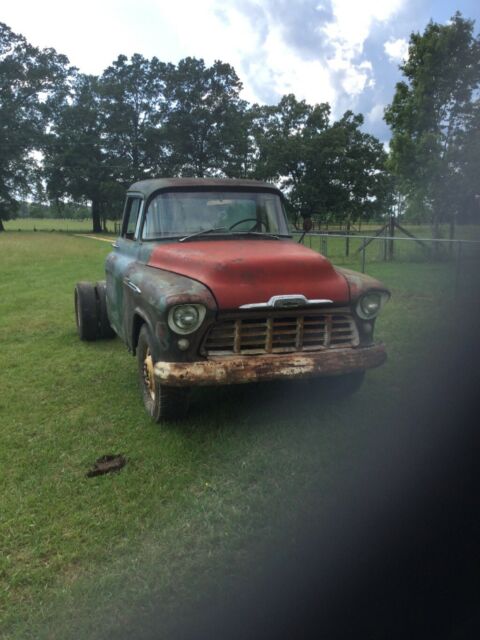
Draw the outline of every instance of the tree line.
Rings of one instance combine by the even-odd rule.
[[[478,169],[480,60],[479,38],[473,36],[473,23],[456,14],[448,25],[429,24],[424,33],[411,35],[408,59],[401,68],[406,80],[398,84],[385,116],[393,131],[389,156],[380,140],[362,129],[363,116],[350,111],[333,121],[329,103],[311,105],[291,94],[283,96],[276,105],[249,104],[241,98],[242,84],[232,65],[217,60],[209,67],[203,60],[190,57],[173,64],[135,54],[131,58],[121,55],[99,76],[83,74],[69,64],[69,60],[52,49],[38,49],[0,22],[0,222],[16,215],[23,199],[49,202],[59,211],[72,205],[90,205],[94,231],[100,231],[105,220],[120,216],[125,188],[137,180],[162,176],[173,176],[253,178],[275,182],[285,190],[291,219],[317,214],[324,220],[358,221],[380,219],[400,197],[409,216],[439,224],[454,213],[461,220],[467,202],[475,214]],[[462,193],[462,199],[451,193],[452,186]]]

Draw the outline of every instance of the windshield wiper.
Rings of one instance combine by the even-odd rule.
[[[240,231],[236,232],[233,232],[233,235],[248,235],[261,236],[265,236],[273,239],[280,240],[280,236],[270,233],[266,232],[246,231]]]
[[[212,228],[196,232],[178,239],[178,242],[184,242],[196,237],[207,234],[217,232],[221,232],[225,231],[228,232],[228,235],[252,235],[256,237],[267,237],[273,239],[280,240],[280,236],[266,232],[244,231],[232,231],[226,227],[220,227],[218,228]]]
[[[178,239],[178,242],[183,242],[195,237],[214,232],[228,231],[229,230],[225,227],[222,227],[218,228],[212,228],[204,230],[199,231],[189,235],[183,237]]]

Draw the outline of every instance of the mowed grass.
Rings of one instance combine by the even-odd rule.
[[[234,576],[242,572],[258,543],[268,544],[276,530],[304,510],[303,495],[314,485],[327,495],[334,493],[337,473],[349,473],[350,453],[365,449],[381,421],[398,408],[400,381],[436,343],[431,321],[450,305],[455,276],[449,264],[375,264],[368,270],[392,288],[393,296],[377,326],[377,336],[388,344],[389,362],[381,369],[370,372],[363,390],[351,399],[335,400],[319,393],[315,384],[269,384],[195,391],[191,415],[184,423],[153,425],[144,413],[137,385],[135,361],[118,339],[85,344],[77,339],[73,313],[73,289],[76,281],[101,279],[109,244],[61,233],[0,233],[0,483],[2,494],[0,517],[0,630],[4,638],[101,638],[129,625],[136,610],[147,612],[160,601],[166,615],[196,598],[204,583],[214,583],[223,570]],[[122,472],[92,479],[84,475],[98,457],[110,453],[123,453],[129,461]]]
[[[26,218],[18,218],[4,222],[4,226],[7,231],[23,232],[24,231],[43,232],[92,233],[92,222],[91,218],[81,219],[66,219],[56,218],[48,219]],[[114,221],[108,221],[107,224],[108,231],[113,233],[114,225]]]
[[[17,218],[4,222],[5,230],[10,231],[40,231],[53,232],[57,231],[72,233],[92,233],[92,218],[79,219],[68,219],[56,218],[48,219],[26,218]],[[480,240],[480,225],[456,225],[455,238],[462,240]],[[433,237],[432,226],[427,224],[411,224],[402,222],[402,226],[419,239],[429,239]],[[399,257],[411,255],[413,247],[419,250],[414,254],[416,258],[423,256],[425,252],[417,245],[408,241],[401,241],[395,246],[399,246]],[[352,234],[368,236],[375,234],[381,227],[383,223],[376,222],[361,225],[360,231],[357,226],[352,230]],[[327,251],[330,244],[332,255],[339,257],[345,255],[345,239],[329,238],[327,242]],[[383,260],[384,241],[380,239],[374,241],[372,246],[367,253],[375,260],[378,254]],[[440,238],[449,239],[449,225],[439,225]],[[108,232],[114,234],[115,225],[119,226],[120,221],[107,220],[107,226]],[[328,232],[332,234],[345,232],[344,228],[329,225]],[[352,241],[351,248],[353,254],[360,247],[361,241]],[[309,247],[310,242],[316,243],[312,236],[307,235],[305,242]],[[395,237],[406,237],[398,230]],[[327,231],[325,226],[322,232]],[[319,249],[320,245],[313,247]]]

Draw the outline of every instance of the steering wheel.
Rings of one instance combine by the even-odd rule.
[[[256,223],[251,228],[246,231],[252,231],[257,227],[259,223],[265,227],[265,230],[268,230],[267,224],[263,221],[256,218],[246,218],[239,221],[238,221],[229,227],[228,226],[228,230],[231,230],[243,223],[250,221],[254,221]]]

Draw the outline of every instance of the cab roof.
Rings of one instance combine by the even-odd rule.
[[[193,190],[197,189],[202,190],[210,188],[217,189],[224,188],[228,190],[266,190],[275,192],[282,196],[282,192],[274,185],[262,181],[243,179],[215,178],[160,178],[156,179],[150,179],[137,182],[131,185],[127,192],[142,193],[146,198],[156,191],[183,189]]]

